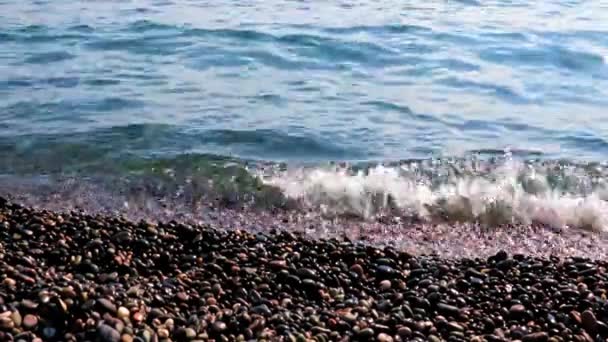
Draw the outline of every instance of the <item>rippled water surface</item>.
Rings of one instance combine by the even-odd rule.
[[[206,153],[266,160],[316,161],[331,160],[391,160],[460,154],[472,151],[501,151],[505,148],[557,158],[602,160],[608,151],[608,4],[601,1],[324,1],[176,1],[154,0],[124,1],[0,1],[0,153],[17,164],[26,157],[68,162],[126,155],[144,156]]]

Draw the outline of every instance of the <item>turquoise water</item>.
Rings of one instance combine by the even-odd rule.
[[[190,184],[192,174],[202,172],[204,179],[236,175],[221,168],[227,162],[283,169],[288,165],[319,165],[329,161],[361,163],[424,161],[414,172],[398,174],[408,180],[395,185],[390,175],[374,172],[362,181],[340,173],[323,174],[320,181],[313,172],[265,180],[295,197],[330,192],[327,186],[345,181],[344,190],[360,187],[400,198],[395,189],[406,192],[420,183],[457,178],[454,184],[463,184],[462,175],[476,177],[491,174],[492,186],[500,187],[506,179],[524,188],[522,178],[541,174],[547,195],[541,208],[564,209],[550,204],[553,196],[570,210],[576,204],[561,202],[567,192],[586,202],[603,182],[605,156],[608,150],[608,4],[602,1],[362,1],[192,1],[148,0],[130,1],[0,0],[0,174],[4,176],[0,190],[13,186],[15,177],[59,175],[97,176],[129,174],[180,175],[180,182]],[[458,195],[485,201],[501,197],[455,187]],[[435,203],[443,192],[434,185],[427,189],[432,195],[415,195],[423,204]],[[509,177],[498,171],[506,156],[533,163],[507,167]],[[433,161],[454,157],[459,166],[439,166]],[[474,164],[477,156],[502,159],[483,165]],[[408,210],[416,206],[405,200]],[[294,190],[293,181],[303,186]],[[511,201],[523,200],[513,194]]]
[[[64,163],[130,156],[173,156],[186,153],[211,154],[269,161],[390,160],[452,156],[478,151],[502,153],[504,149],[551,158],[603,161],[608,149],[608,6],[601,1],[408,1],[362,2],[250,1],[228,2],[144,0],[140,1],[1,1],[0,13],[0,153],[13,163],[36,158],[42,170]]]

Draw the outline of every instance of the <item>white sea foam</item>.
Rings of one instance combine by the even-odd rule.
[[[580,170],[559,169],[559,176],[550,167],[540,168],[511,160],[483,174],[462,168],[452,175],[445,169],[434,170],[431,176],[422,176],[423,167],[414,163],[403,166],[378,166],[362,171],[354,172],[345,168],[317,168],[286,171],[263,178],[265,183],[280,188],[286,196],[293,198],[332,214],[352,214],[366,218],[370,218],[391,208],[405,215],[413,215],[425,219],[442,218],[459,221],[477,221],[489,224],[517,223],[526,224],[537,223],[561,228],[574,227],[603,231],[608,229],[608,192],[603,184],[587,174],[581,174]],[[441,182],[433,182],[437,178],[441,178]]]

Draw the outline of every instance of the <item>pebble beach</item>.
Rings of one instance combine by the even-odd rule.
[[[531,0],[321,1],[261,0],[223,1],[151,0],[124,1],[0,0],[0,342],[95,342],[266,341],[292,342],[511,341],[608,341],[608,1]]]
[[[376,247],[346,238],[314,239],[299,232],[272,230],[263,233],[171,221],[164,223],[134,221],[118,216],[88,215],[82,212],[57,212],[29,208],[1,199],[0,207],[0,341],[245,341],[255,340],[278,341],[605,341],[608,337],[607,262],[600,259],[559,255],[538,257],[501,251],[482,257],[446,257],[412,254],[395,247]]]

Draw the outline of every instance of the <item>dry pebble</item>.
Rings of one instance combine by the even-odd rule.
[[[0,198],[0,341],[88,341],[127,342],[216,340],[223,341],[270,340],[275,341],[511,341],[605,341],[608,337],[608,262],[577,257],[538,257],[501,251],[486,258],[445,258],[434,256],[415,256],[393,247],[379,248],[345,239],[310,239],[301,234],[277,230],[255,234],[239,230],[220,230],[204,225],[191,225],[173,221],[164,223],[134,222],[121,217],[93,216],[79,212],[57,213],[18,206]]]

